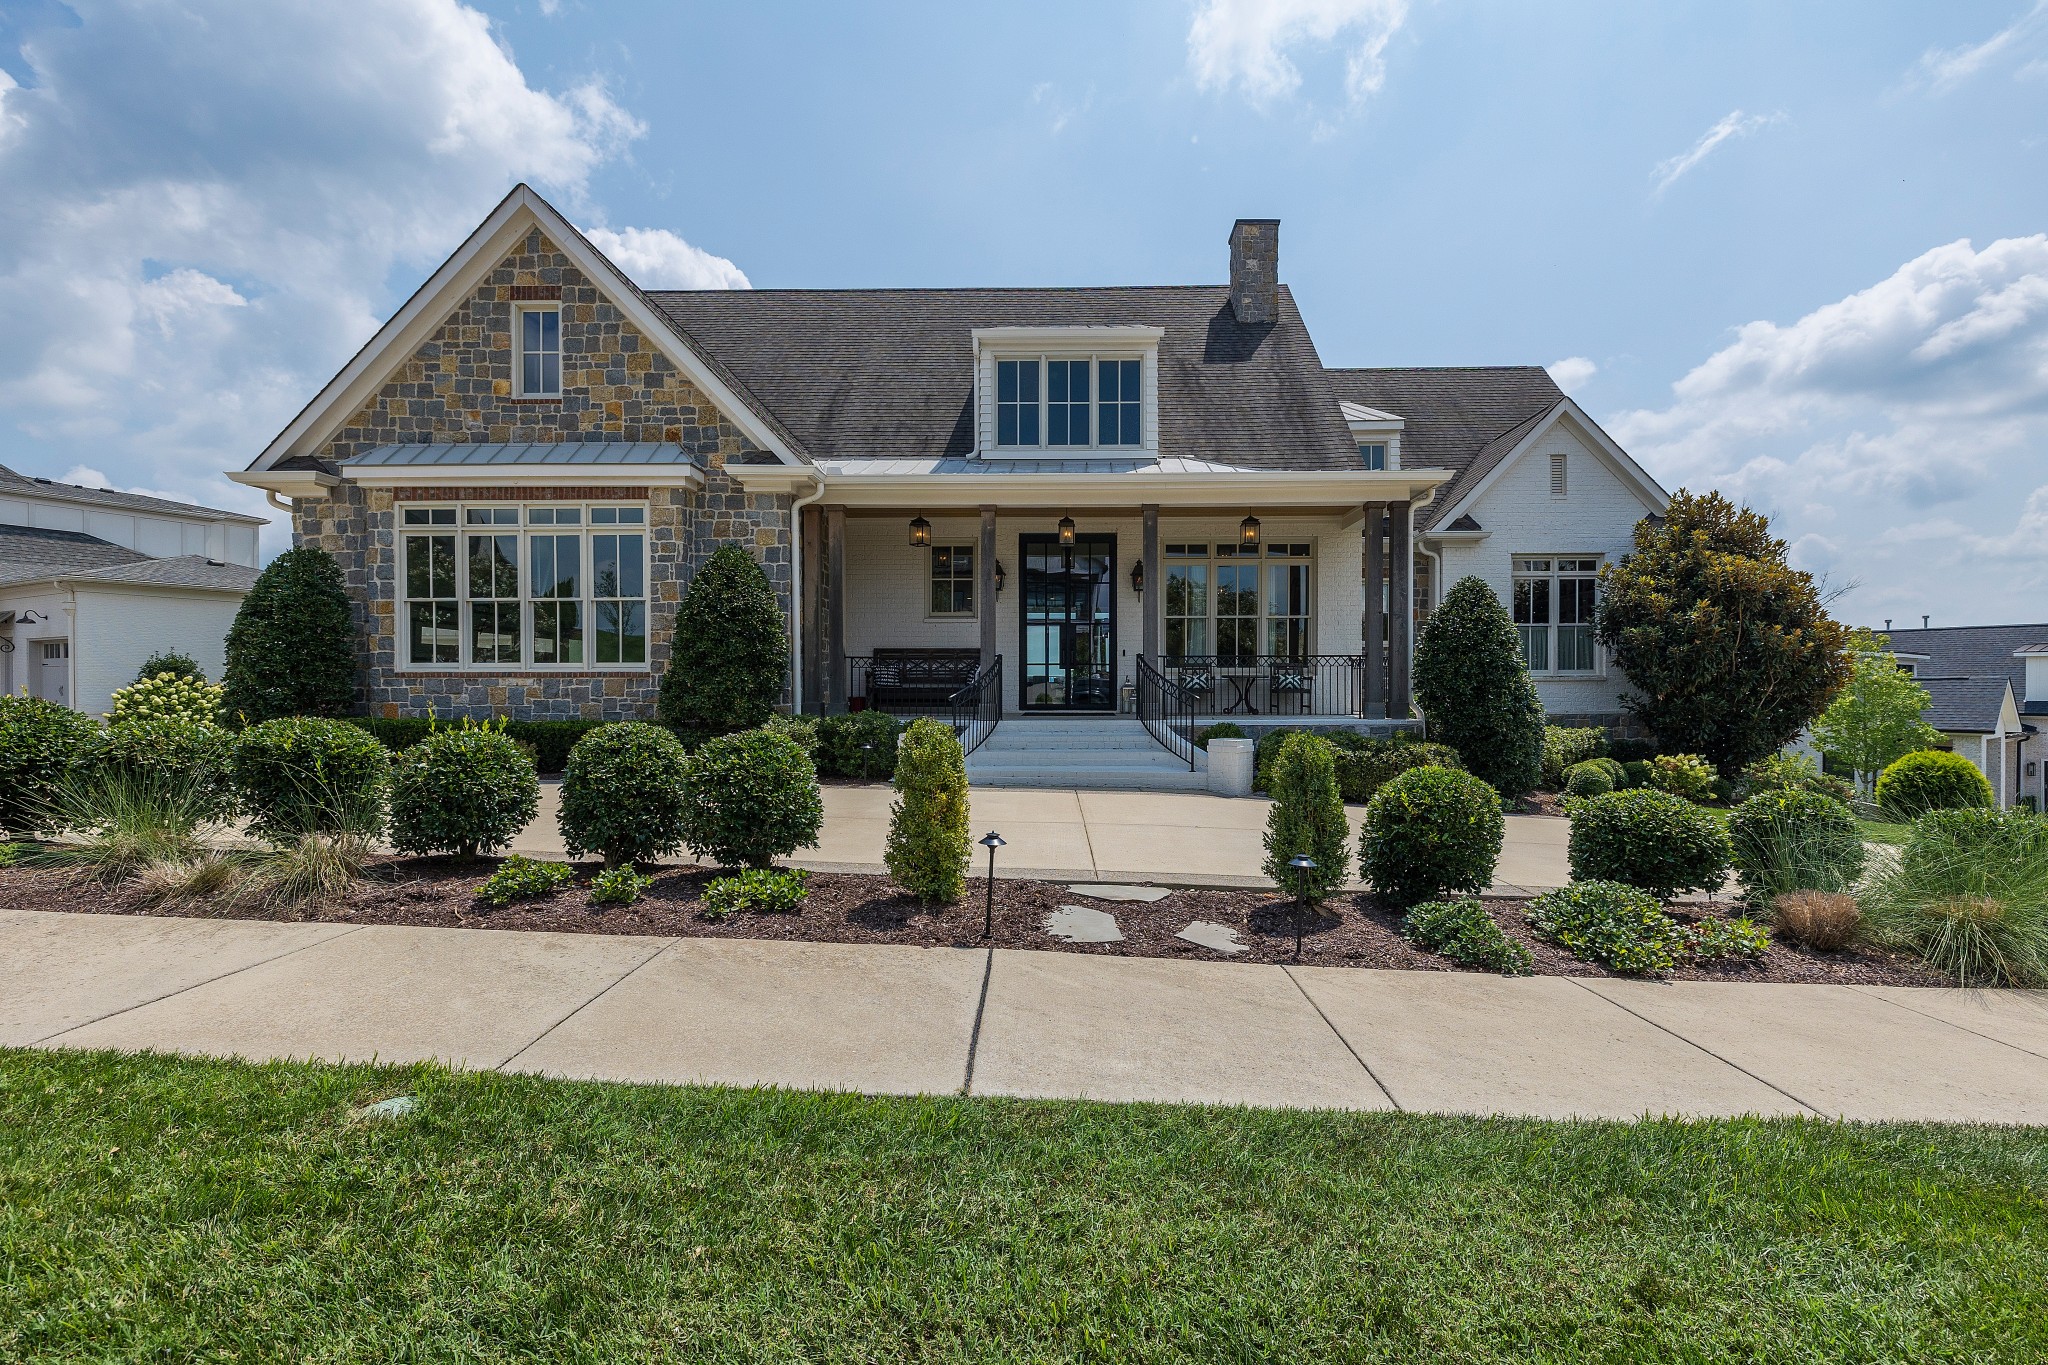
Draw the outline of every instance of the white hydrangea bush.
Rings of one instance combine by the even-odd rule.
[[[113,725],[140,724],[165,724],[211,726],[219,723],[222,704],[223,687],[200,679],[162,671],[112,693],[109,723]]]

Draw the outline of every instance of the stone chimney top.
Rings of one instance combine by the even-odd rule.
[[[1273,323],[1278,314],[1277,242],[1279,219],[1238,219],[1229,236],[1231,305],[1237,321],[1245,325]]]

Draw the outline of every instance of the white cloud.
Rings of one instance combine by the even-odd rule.
[[[1964,83],[2011,54],[2029,49],[2048,32],[2048,0],[2037,0],[2032,7],[2013,22],[1982,42],[1949,49],[1933,49],[1923,54],[1914,70],[1916,81],[1939,91]],[[2022,67],[2016,75],[2029,76],[2043,63],[2033,62]]]
[[[195,500],[270,514],[258,495],[220,478],[245,464],[518,180],[530,180],[578,217],[603,222],[587,191],[591,174],[642,135],[645,126],[593,80],[550,91],[533,87],[483,15],[454,0],[356,0],[348,5],[289,6],[254,0],[165,5],[147,0],[79,0],[77,25],[31,29],[20,50],[33,75],[0,80],[0,317],[0,426],[51,459],[106,471],[115,486],[152,485]],[[738,268],[666,232],[622,228],[607,235],[650,283],[745,284]],[[268,548],[282,546],[283,528],[271,527]]]
[[[1581,356],[1571,356],[1552,363],[1545,368],[1557,385],[1569,395],[1576,397],[1594,377],[1598,369],[1597,364],[1589,358]]]
[[[1344,88],[1354,104],[1380,91],[1385,81],[1385,49],[1407,19],[1407,0],[1204,0],[1188,34],[1189,59],[1201,87],[1219,89],[1240,88],[1255,102],[1266,103],[1294,93],[1303,83],[1302,73],[1287,53],[1292,49],[1346,43]]]
[[[1784,114],[1750,115],[1737,108],[1711,127],[1685,152],[1658,163],[1651,172],[1655,193],[1659,194],[1698,165],[1717,148],[1732,138],[1748,136],[1783,119]]]
[[[628,228],[618,231],[602,228],[587,229],[585,235],[636,283],[648,289],[745,289],[750,287],[746,276],[731,260],[708,253],[665,229]]]
[[[1677,382],[1667,408],[1619,413],[1604,424],[1669,485],[1714,486],[1777,514],[1781,532],[1816,558],[1808,564],[1866,584],[1843,608],[1860,620],[1880,615],[2036,619],[2048,580],[2048,373],[2048,233],[1996,241],[1979,250],[1966,240],[1931,249],[1872,286],[1785,324],[1755,320],[1736,329],[1733,340]],[[1804,536],[1823,523],[1828,536],[1809,545]]]

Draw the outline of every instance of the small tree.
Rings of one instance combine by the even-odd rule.
[[[357,645],[341,568],[328,552],[316,546],[299,546],[280,555],[265,568],[243,600],[227,636],[224,705],[225,714],[254,723],[294,715],[339,716],[354,705]]]
[[[957,902],[964,893],[970,852],[968,783],[962,746],[950,725],[927,716],[913,721],[902,736],[894,782],[896,793],[884,859],[892,877],[925,904]]]
[[[1624,705],[1656,734],[1664,750],[1698,753],[1724,772],[1736,772],[1783,746],[1820,713],[1847,679],[1846,630],[1827,614],[1812,576],[1788,566],[1784,541],[1771,537],[1767,518],[1713,493],[1696,495],[1680,490],[1662,520],[1646,519],[1636,526],[1633,553],[1602,570],[1597,635],[1638,693]]]
[[[1467,770],[1490,785],[1503,798],[1511,801],[1533,790],[1541,779],[1544,743],[1544,714],[1524,660],[1518,631],[1492,589],[1479,577],[1466,577],[1453,586],[1425,626],[1417,643],[1414,663],[1415,691],[1431,738],[1455,748]]]
[[[1348,826],[1337,781],[1333,751],[1327,742],[1308,733],[1289,734],[1276,760],[1270,794],[1273,798],[1264,839],[1266,856],[1262,870],[1284,890],[1299,893],[1305,902],[1317,905],[1343,884],[1348,870]],[[1292,858],[1303,853],[1315,861],[1314,869],[1303,874],[1288,865]]]
[[[1922,713],[1931,703],[1931,694],[1899,666],[1887,636],[1860,628],[1849,637],[1850,663],[1847,683],[1812,726],[1813,743],[1825,756],[1852,770],[1858,788],[1867,793],[1877,774],[1906,753],[1936,746],[1941,734],[1922,720]]]
[[[678,607],[669,663],[661,679],[657,708],[659,721],[677,730],[717,736],[763,725],[784,690],[790,658],[787,622],[764,570],[740,545],[730,543],[717,549],[692,579]]]

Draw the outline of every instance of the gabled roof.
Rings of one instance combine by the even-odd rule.
[[[82,532],[0,524],[0,575],[20,568],[41,572],[50,569],[85,569],[138,561],[148,558],[139,552]]]
[[[2048,639],[2048,624],[1948,627],[1894,630],[1886,632],[1893,652],[1926,660],[1915,668],[1920,677],[2002,676],[2010,680],[2017,694],[2025,694],[2024,658],[2014,657],[2017,652]]]
[[[63,483],[39,477],[24,476],[4,466],[0,466],[0,495],[16,490],[26,495],[112,510],[159,513],[169,515],[238,521],[256,525],[267,524],[264,518],[188,503],[117,491]]]
[[[1923,719],[1937,730],[1958,733],[1990,733],[1996,729],[2011,685],[2005,676],[1964,676],[1960,677],[1920,677],[1915,679],[1929,692],[1931,704],[1921,712]]]
[[[1150,287],[694,291],[655,291],[649,295],[674,324],[713,354],[788,427],[809,457],[818,460],[907,459],[928,461],[968,456],[974,451],[975,330],[1001,327],[1150,326],[1164,331],[1158,345],[1160,449],[1176,457],[1256,470],[1360,470],[1361,460],[1310,337],[1285,285],[1276,322],[1248,326],[1236,322],[1227,285]]]

